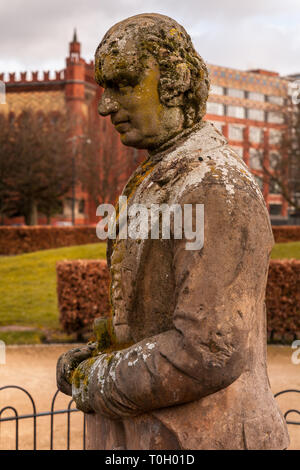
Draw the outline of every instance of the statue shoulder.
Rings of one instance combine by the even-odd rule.
[[[205,214],[213,218],[220,218],[222,213],[227,214],[228,220],[235,220],[237,214],[244,220],[245,224],[250,224],[259,219],[261,226],[261,231],[270,235],[271,245],[273,238],[268,211],[264,199],[257,182],[244,162],[226,143],[214,147],[210,147],[194,149],[177,162],[176,167],[181,169],[173,180],[172,178],[169,185],[170,193],[170,202],[180,204],[204,204]]]
[[[207,194],[209,188],[218,187],[222,187],[224,192],[229,200],[233,198],[234,194],[243,192],[248,194],[258,200],[262,205],[266,205],[257,181],[241,158],[229,147],[227,142],[214,148],[207,148],[203,150],[200,148],[192,152],[182,161],[178,160],[178,167],[182,167],[181,177],[176,181],[174,181],[174,189],[178,195],[198,189],[199,193]]]

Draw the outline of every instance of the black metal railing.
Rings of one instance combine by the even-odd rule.
[[[297,409],[289,409],[284,413],[284,417],[286,420],[287,424],[296,425],[300,425],[300,418],[299,421],[291,421],[287,419],[288,415],[292,414],[293,413],[299,415],[300,415],[300,411]],[[274,395],[275,398],[284,394],[291,393],[293,393],[300,394],[300,390],[294,389],[288,389],[279,392]]]
[[[20,415],[15,407],[10,405],[3,407],[0,411],[0,430],[2,423],[15,421],[15,449],[19,450],[19,420],[32,419],[33,425],[33,450],[37,450],[37,418],[41,417],[50,416],[50,433],[49,446],[50,450],[54,450],[54,417],[57,415],[67,414],[67,419],[66,426],[67,430],[66,449],[70,451],[71,443],[71,413],[79,412],[83,415],[82,447],[85,451],[86,445],[86,422],[85,415],[75,408],[71,408],[74,402],[73,398],[68,404],[68,408],[64,409],[55,410],[55,405],[56,399],[59,393],[58,389],[52,398],[50,411],[37,413],[35,402],[30,393],[22,387],[14,385],[9,385],[0,388],[0,392],[9,389],[16,389],[21,391],[28,396],[32,406],[32,413]],[[300,415],[300,411],[297,409],[291,408],[284,413],[284,417],[288,425],[300,425],[300,417],[298,421],[288,419],[288,416],[292,414]],[[287,389],[274,394],[275,398],[288,393],[293,393],[300,394],[300,390],[294,389]],[[10,410],[13,414],[13,416],[3,417],[3,413]],[[1,446],[1,440],[0,442],[0,448]]]
[[[19,420],[32,419],[33,429],[33,450],[37,450],[37,418],[41,417],[50,416],[50,429],[49,446],[50,450],[54,450],[54,416],[66,414],[67,418],[66,426],[67,430],[67,444],[66,449],[70,451],[71,441],[71,413],[81,413],[83,417],[82,447],[85,451],[86,445],[86,422],[85,415],[77,409],[71,407],[75,400],[71,399],[66,409],[55,410],[55,405],[56,399],[59,393],[58,389],[52,398],[50,411],[37,413],[37,411],[34,399],[28,391],[22,387],[14,385],[10,385],[6,386],[0,387],[0,391],[11,389],[16,389],[21,391],[26,394],[30,401],[32,406],[32,413],[20,415],[15,407],[9,405],[0,409],[0,429],[3,422],[15,422],[15,449],[19,450]],[[3,417],[3,413],[9,410],[13,412],[13,416]],[[0,449],[1,447],[1,440],[0,442]]]

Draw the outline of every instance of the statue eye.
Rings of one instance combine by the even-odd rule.
[[[104,88],[110,88],[110,89],[114,88],[114,82],[111,80],[105,80],[104,84]]]
[[[133,88],[131,85],[125,84],[120,84],[119,87],[120,93],[123,95],[127,94],[131,92]]]

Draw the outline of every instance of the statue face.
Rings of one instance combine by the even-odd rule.
[[[98,111],[103,116],[110,115],[112,123],[120,134],[122,143],[126,145],[138,148],[153,149],[165,142],[181,130],[183,126],[183,114],[180,108],[164,106],[160,101],[158,89],[160,74],[158,64],[153,57],[148,58],[146,63],[142,70],[136,70],[128,64],[128,71],[119,66],[122,61],[122,56],[118,56],[114,61],[109,55],[103,60],[103,72],[104,91],[99,104]]]

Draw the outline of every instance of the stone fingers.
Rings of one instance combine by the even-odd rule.
[[[97,343],[93,343],[81,348],[75,348],[60,356],[57,365],[57,386],[61,392],[71,396],[72,394],[72,378],[75,370],[82,362],[91,357],[97,346]]]

